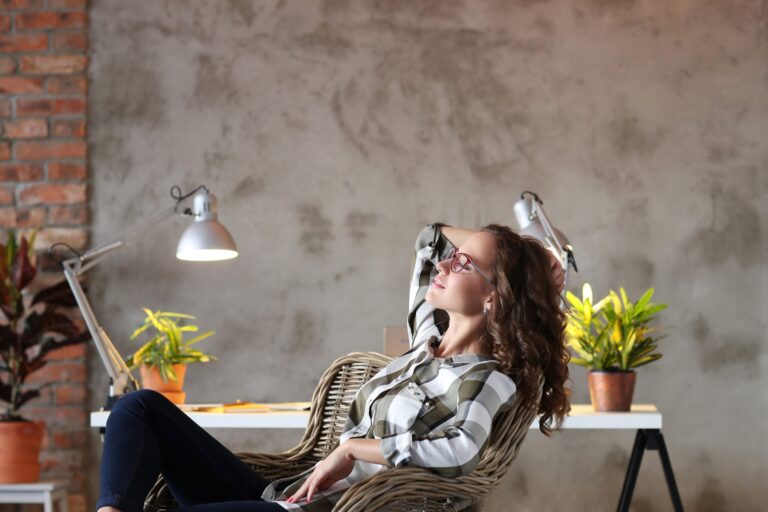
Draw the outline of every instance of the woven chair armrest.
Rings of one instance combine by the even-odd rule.
[[[483,480],[469,475],[453,478],[443,477],[425,468],[414,466],[405,466],[386,469],[352,485],[335,505],[333,512],[353,512],[403,510],[405,503],[420,510],[429,511],[453,511],[464,510],[468,506],[477,502],[480,495],[486,494],[482,488]]]

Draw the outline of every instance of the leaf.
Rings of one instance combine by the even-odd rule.
[[[202,340],[216,333],[214,332],[216,331],[209,331],[205,333],[194,338],[193,338],[185,343],[186,346],[189,346]]]
[[[655,354],[642,358],[632,365],[633,367],[637,367],[642,366],[656,360],[660,359],[662,356],[662,354]]]
[[[576,311],[581,311],[582,307],[582,303],[581,302],[570,290],[566,290],[566,299],[573,307]]]
[[[178,318],[195,319],[196,317],[188,314],[178,313],[166,312],[162,312],[157,315],[159,316],[169,318]]]
[[[53,285],[37,292],[29,305],[33,306],[39,303],[46,303],[68,308],[77,306],[77,303],[67,280],[65,279]],[[87,291],[87,285],[83,283],[79,283],[83,291]]]
[[[623,287],[620,287],[621,299],[622,297],[623,304],[625,308],[631,305],[631,304]]]
[[[36,269],[30,260],[28,242],[26,238],[22,236],[20,246],[13,259],[13,263],[11,273],[14,284],[17,290],[23,290],[34,278],[36,274]]]
[[[152,311],[146,308],[143,308],[149,320],[150,320],[157,330],[163,332],[164,330],[162,325]]]
[[[645,309],[646,305],[652,296],[654,292],[654,288],[652,287],[647,289],[643,294],[638,300],[635,305],[636,309],[641,310]]]

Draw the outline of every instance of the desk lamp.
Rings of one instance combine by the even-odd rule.
[[[141,388],[105,331],[98,322],[77,277],[92,267],[108,254],[124,246],[141,232],[147,224],[153,229],[157,223],[172,215],[179,215],[193,218],[193,222],[183,233],[178,243],[176,255],[178,259],[190,261],[205,261],[224,260],[234,258],[238,255],[234,240],[225,227],[217,221],[217,199],[203,184],[183,196],[178,186],[173,186],[170,192],[175,201],[174,205],[153,215],[145,222],[125,232],[121,237],[93,248],[81,255],[69,247],[76,255],[61,262],[64,274],[67,280],[110,379],[106,406],[102,409],[110,410],[114,404],[122,395]],[[183,207],[181,203],[194,194],[192,209]],[[49,253],[56,244],[68,245],[58,241],[50,247]]]
[[[519,234],[531,235],[542,242],[544,246],[554,254],[563,267],[566,285],[561,296],[561,307],[565,306],[564,297],[567,285],[569,263],[573,265],[574,270],[578,271],[573,253],[573,248],[565,235],[559,230],[552,226],[543,208],[543,202],[536,193],[526,190],[521,194],[520,198],[513,206],[514,212],[519,229]]]

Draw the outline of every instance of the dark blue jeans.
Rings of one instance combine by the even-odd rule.
[[[177,406],[160,393],[149,389],[141,389],[129,393],[120,398],[113,407],[107,420],[100,471],[100,489],[96,509],[108,504],[125,512],[142,512],[145,499],[161,472],[180,508],[175,510],[194,512],[250,512],[285,511],[280,505],[262,500],[260,496],[269,482],[191,419]]]

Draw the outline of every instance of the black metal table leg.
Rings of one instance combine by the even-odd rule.
[[[636,435],[618,506],[618,512],[628,512],[642,459],[645,450],[658,450],[670,495],[675,512],[683,512],[682,504],[664,439],[660,429],[638,429]]]

